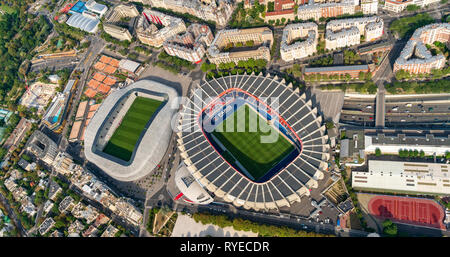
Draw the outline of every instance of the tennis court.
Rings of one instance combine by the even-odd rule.
[[[443,223],[444,215],[444,210],[439,204],[434,201],[429,199],[425,199],[406,197],[402,197],[382,195],[383,196],[376,196],[371,199],[368,204],[370,214],[382,218],[386,218],[412,224],[428,226],[438,228],[446,228]]]

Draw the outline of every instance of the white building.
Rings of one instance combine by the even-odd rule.
[[[334,2],[315,4],[312,0],[309,4],[301,5],[298,8],[297,12],[297,16],[299,20],[306,20],[313,19],[317,21],[322,17],[324,18],[335,17],[346,14],[354,14],[356,5],[353,1],[345,1],[336,3],[332,3]]]
[[[167,54],[181,58],[194,63],[198,63],[202,61],[202,59],[206,52],[207,47],[211,44],[214,39],[214,37],[210,29],[207,25],[196,24],[194,23],[189,26],[186,33],[174,36],[165,41],[163,45],[165,50]]]
[[[416,5],[420,7],[424,7],[431,4],[436,3],[437,3],[441,0],[409,0],[405,1],[399,0],[386,0],[385,3],[384,8],[385,10],[397,13],[401,12],[406,9],[407,6],[412,4]]]
[[[393,71],[396,72],[403,69],[411,73],[429,73],[434,69],[442,69],[446,64],[446,57],[442,54],[438,54],[433,56],[426,46],[426,44],[432,44],[437,41],[447,44],[450,42],[450,23],[435,23],[427,25],[416,30],[404,48],[395,62],[394,65]]]
[[[136,24],[135,30],[138,38],[142,43],[147,44],[154,47],[161,47],[163,44],[163,42],[173,36],[186,31],[186,26],[182,19],[164,14],[163,13],[148,9],[145,9],[142,14],[139,18]],[[164,28],[159,29],[157,28],[156,24]]]
[[[100,4],[94,1],[94,0],[90,0],[86,2],[85,5],[88,10],[97,14],[101,17],[106,13],[108,9],[106,5]]]
[[[361,40],[361,36],[363,35],[366,41],[371,41],[375,40],[379,38],[383,35],[383,29],[384,23],[382,19],[373,15],[372,17],[368,17],[333,20],[327,23],[326,30],[325,45],[326,49],[333,50],[339,48],[360,44]]]
[[[450,165],[438,163],[405,162],[368,160],[368,171],[364,172],[352,171],[352,186],[357,189],[393,191],[439,194],[450,194],[450,177],[449,173]]]
[[[362,0],[361,3],[361,10],[365,15],[376,14],[378,13],[378,0]]]
[[[67,21],[66,24],[73,27],[80,29],[89,33],[96,33],[98,30],[98,25],[100,21],[97,15],[94,13],[87,11],[82,12],[84,13],[73,13]]]
[[[374,153],[378,147],[382,153],[391,154],[398,154],[400,150],[411,150],[424,151],[425,155],[443,155],[450,150],[450,137],[436,137],[432,134],[428,134],[424,136],[410,136],[406,137],[403,133],[395,136],[390,136],[382,134],[376,134],[378,135],[365,136],[364,141],[365,148],[364,151],[367,154]]]
[[[292,61],[296,59],[304,58],[315,53],[317,49],[318,35],[318,25],[312,22],[307,23],[297,23],[288,25],[283,29],[283,33],[282,37],[280,50],[281,58],[285,61]],[[298,41],[298,39],[303,39],[305,40]]]
[[[188,200],[196,204],[206,205],[214,201],[213,199],[198,181],[192,176],[187,168],[184,164],[180,164],[175,174],[175,182],[178,188]]]

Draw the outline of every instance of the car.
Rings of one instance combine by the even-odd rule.
[[[401,122],[406,122],[406,120],[402,119]]]
[[[366,107],[367,109],[371,109],[373,107],[371,105],[367,105]]]

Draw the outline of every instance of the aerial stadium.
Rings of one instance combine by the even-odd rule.
[[[308,196],[313,188],[317,188],[328,166],[329,152],[328,138],[321,116],[317,116],[317,109],[313,108],[310,100],[306,101],[306,96],[294,91],[291,84],[287,85],[277,77],[257,75],[235,75],[204,81],[192,91],[191,95],[183,104],[177,132],[178,144],[185,166],[199,184],[215,196],[240,207],[257,210],[289,207],[296,202],[300,202],[302,196]]]
[[[149,80],[141,80],[127,87],[113,92],[107,97],[87,126],[84,142],[86,158],[114,178],[121,181],[132,181],[142,178],[153,170],[162,159],[168,147],[171,134],[171,119],[176,111],[177,94],[176,90],[163,84]]]

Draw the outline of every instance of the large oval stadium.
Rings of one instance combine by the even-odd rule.
[[[217,197],[247,209],[277,209],[300,201],[301,197],[309,195],[311,188],[318,188],[318,181],[323,178],[328,166],[329,152],[328,138],[321,116],[317,116],[317,109],[312,107],[311,101],[306,101],[306,96],[294,91],[291,84],[287,85],[277,77],[257,75],[235,75],[204,81],[191,91],[190,97],[184,101],[177,132],[181,155],[188,170],[198,182]]]

